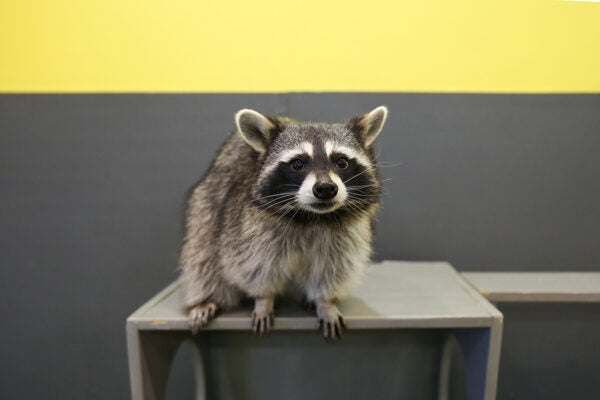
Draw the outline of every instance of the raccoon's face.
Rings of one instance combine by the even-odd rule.
[[[344,214],[355,215],[373,211],[378,203],[381,192],[381,183],[373,152],[374,142],[381,130],[387,116],[387,109],[382,106],[360,117],[354,118],[345,124],[301,123],[285,119],[266,117],[252,110],[242,110],[235,115],[238,130],[247,143],[258,153],[261,165],[252,192],[252,200],[255,205],[269,212],[294,218],[303,218],[320,215],[340,216]]]

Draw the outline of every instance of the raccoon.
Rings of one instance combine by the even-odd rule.
[[[267,334],[274,324],[274,299],[286,293],[300,294],[314,306],[325,339],[338,339],[346,328],[345,320],[335,304],[366,270],[371,257],[374,216],[379,207],[382,187],[374,152],[374,143],[386,120],[388,108],[381,106],[366,114],[353,118],[345,123],[325,123],[299,122],[286,117],[265,116],[251,109],[244,109],[235,114],[236,129],[225,142],[203,179],[193,188],[187,201],[185,231],[179,260],[180,283],[191,330],[195,334],[213,318],[217,310],[234,308],[244,298],[253,298],[252,328],[256,334]]]

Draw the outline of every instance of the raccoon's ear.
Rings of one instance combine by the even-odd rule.
[[[386,120],[388,112],[387,108],[384,106],[380,106],[368,113],[354,118],[348,122],[347,127],[352,131],[359,135],[366,147],[371,146],[381,131]]]
[[[263,154],[266,151],[274,133],[277,127],[270,119],[259,113],[253,110],[247,109],[243,109],[235,114],[235,120],[238,130],[245,141],[256,151]]]

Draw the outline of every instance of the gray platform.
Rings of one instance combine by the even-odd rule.
[[[466,393],[468,399],[491,399],[495,397],[502,328],[502,314],[473,288],[448,263],[400,262],[386,261],[380,264],[374,264],[361,285],[354,290],[349,297],[340,304],[340,309],[345,316],[349,330],[343,340],[347,345],[362,332],[369,331],[375,335],[368,340],[377,340],[377,331],[387,334],[412,330],[446,330],[459,346],[465,365]],[[171,284],[130,316],[127,321],[127,332],[132,395],[134,399],[154,399],[163,398],[172,357],[182,341],[190,337],[186,317],[180,309],[180,295],[177,284]],[[276,318],[273,337],[260,338],[260,342],[237,339],[233,343],[245,342],[245,346],[257,346],[268,349],[270,338],[274,347],[282,343],[294,343],[283,339],[277,334],[290,335],[295,331],[311,331],[316,329],[316,320],[312,314],[295,305],[276,308]],[[244,331],[237,335],[248,335],[250,330],[250,307],[222,314],[208,325],[205,335],[215,331]],[[205,381],[210,384],[211,379],[206,380],[207,358],[200,353],[208,351],[200,336],[194,343],[198,344],[198,399],[206,395]],[[441,399],[447,383],[442,370],[439,382]],[[330,344],[318,342],[324,352]],[[214,397],[226,397],[212,392]]]
[[[594,272],[466,272],[461,274],[484,296],[491,301],[498,302],[600,302],[600,273]]]

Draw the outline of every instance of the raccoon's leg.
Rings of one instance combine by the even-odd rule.
[[[234,307],[239,303],[241,296],[239,290],[225,283],[214,268],[206,268],[206,265],[196,265],[196,268],[183,268],[180,281],[183,291],[184,303],[184,307],[188,312],[188,320],[192,333],[196,334],[201,328],[205,327],[216,314],[219,309],[228,309]]]
[[[333,341],[341,337],[346,328],[346,323],[342,314],[337,307],[338,297],[343,296],[350,281],[347,275],[348,269],[340,268],[337,263],[332,262],[327,265],[313,265],[312,270],[305,283],[305,288],[308,301],[314,304],[318,325],[325,339]]]
[[[316,311],[319,324],[319,329],[322,329],[324,338],[327,340],[335,340],[340,338],[346,328],[346,324],[343,316],[339,310],[334,300],[316,300]]]
[[[284,286],[288,281],[286,276],[270,266],[272,264],[263,264],[262,260],[268,257],[261,254],[256,254],[255,250],[248,246],[248,253],[235,254],[235,257],[231,256],[223,262],[224,266],[223,272],[225,280],[233,286],[239,288],[242,293],[255,301],[254,309],[251,315],[251,326],[253,331],[258,334],[264,335],[268,333],[272,327],[274,322],[274,302],[275,296],[282,293]],[[249,258],[260,261],[254,264],[247,261]]]
[[[189,311],[188,322],[193,335],[197,334],[199,330],[207,325],[210,319],[211,319],[215,316],[217,309],[216,303],[210,302],[206,302],[193,307]]]
[[[254,332],[260,334],[261,336],[269,333],[274,321],[274,297],[269,297],[255,298],[255,305],[254,310],[252,313],[252,324]]]
[[[221,276],[218,262],[207,247],[200,244],[195,238],[184,243],[180,257],[180,264],[181,274],[179,280],[183,295],[183,305],[188,314],[188,319],[191,330],[195,334],[209,322],[215,315],[218,309],[234,307],[239,302],[240,294],[238,290],[224,282]]]
[[[316,263],[312,266],[310,275],[305,283],[305,287],[308,299],[314,302],[316,307],[316,313],[319,325],[326,340],[335,340],[340,338],[347,326],[343,316],[337,306],[337,301],[347,293],[348,289],[360,276],[365,268],[366,263],[363,259],[356,257],[339,257],[335,259],[332,258],[323,263]]]
[[[195,334],[201,328],[207,325],[215,316],[219,310],[225,310],[233,308],[239,304],[242,295],[238,289],[223,283],[217,285],[213,291],[207,299],[198,305],[189,308],[188,320],[192,331]]]

